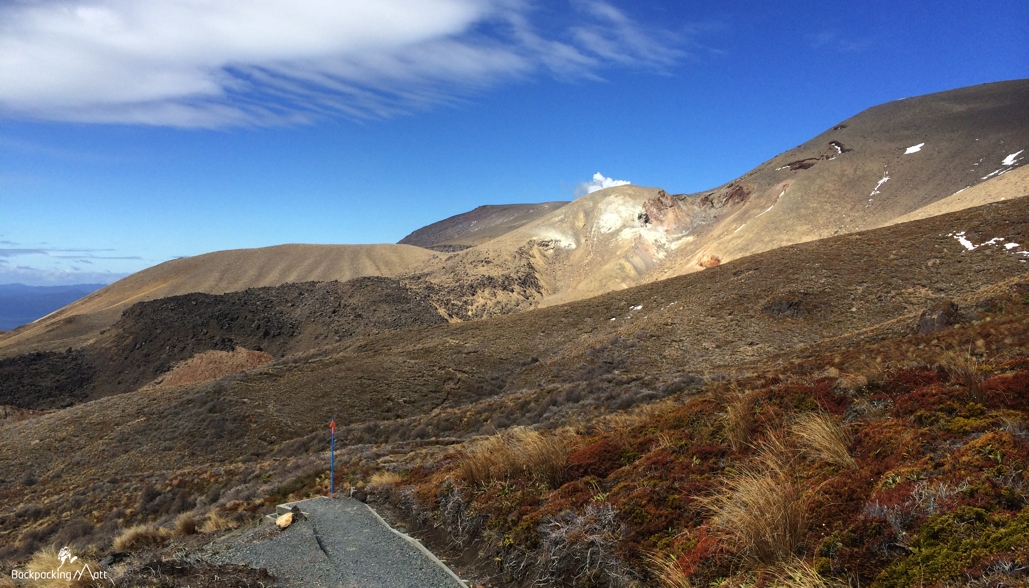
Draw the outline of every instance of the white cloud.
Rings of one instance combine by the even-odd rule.
[[[0,263],[0,284],[19,283],[32,286],[68,285],[81,284],[110,284],[130,274],[124,273],[85,271],[74,269],[44,269],[22,266],[10,267]]]
[[[605,2],[572,0],[571,22],[547,39],[533,24],[534,11],[525,0],[68,0],[0,3],[0,112],[7,116],[51,120],[209,127],[303,122],[322,116],[384,117],[449,100],[459,94],[543,70],[562,77],[597,78],[599,69],[612,65],[656,69],[666,68],[682,57],[682,42],[654,26],[644,26]]]
[[[585,183],[581,186],[585,189],[585,193],[591,193],[603,189],[617,186],[630,185],[630,181],[620,180],[615,180],[605,176],[599,172],[594,174],[591,182]]]

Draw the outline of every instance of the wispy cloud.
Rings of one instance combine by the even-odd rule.
[[[61,259],[73,259],[77,260],[88,259],[129,260],[142,260],[141,256],[115,256],[97,255],[97,253],[109,252],[116,251],[113,249],[54,249],[32,248],[4,248],[0,250],[0,258],[21,256],[40,255]],[[15,244],[5,240],[3,244]]]
[[[812,48],[818,50],[832,50],[845,53],[862,51],[869,46],[868,40],[858,41],[842,38],[837,32],[828,30],[814,34],[810,34],[806,36]]]
[[[77,269],[43,269],[25,266],[9,266],[0,259],[0,284],[18,283],[35,286],[86,284],[109,284],[130,274],[125,273],[86,271],[81,271]]]
[[[139,256],[111,256],[89,255],[56,255],[52,253],[48,256],[61,259],[72,259],[77,261],[96,260],[142,260],[143,258]]]
[[[26,255],[46,255],[48,250],[42,249],[18,248],[6,248],[4,249],[0,249],[0,257],[12,257]]]
[[[640,23],[609,3],[595,0],[571,0],[569,21],[557,30],[539,24],[540,12],[527,0],[221,0],[212,3],[187,0],[42,0],[0,3],[0,111],[7,116],[52,120],[202,127],[301,123],[323,117],[386,117],[450,100],[503,81],[544,71],[560,77],[597,78],[604,68],[615,66],[663,71],[686,56],[687,34],[673,34],[652,23]]]

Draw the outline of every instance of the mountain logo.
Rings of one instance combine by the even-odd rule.
[[[65,563],[74,563],[78,559],[77,556],[72,556],[72,555],[67,546],[65,546],[59,551],[58,556],[62,564],[58,568],[59,571]]]

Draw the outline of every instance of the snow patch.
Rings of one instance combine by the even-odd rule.
[[[635,311],[637,310],[641,310],[642,309],[642,305],[636,305],[638,306],[633,306],[629,309]]]
[[[888,182],[890,178],[889,174],[888,169],[884,169],[884,175],[878,182],[873,190],[869,195],[870,200],[871,202],[872,197],[881,193],[879,189],[881,187],[887,182]]]
[[[1024,149],[1008,155],[1001,163],[1002,167],[982,177],[981,180],[986,180],[994,176],[1002,175],[1010,171],[1012,166],[1013,166],[1023,158],[1018,157],[1024,150]]]
[[[978,245],[976,245],[967,238],[965,231],[948,233],[947,236],[954,237],[963,246],[969,251],[973,251],[980,247],[995,245],[999,244],[1007,240],[1002,237],[995,237]],[[1014,242],[1008,242],[1003,244],[1004,248],[1008,251],[1016,255],[1029,256],[1029,251],[1013,251],[1021,246]]]
[[[1017,160],[1017,156],[1021,154],[1025,150],[1021,150],[1015,153],[1009,154],[1002,162],[1002,166],[1011,166],[1015,164]]]
[[[770,206],[765,210],[759,214],[755,218],[759,217],[770,211],[774,206],[774,204],[771,206]]]
[[[738,232],[747,225],[746,224],[745,222],[744,224],[737,228],[734,232],[734,233]]]
[[[906,155],[908,154],[918,153],[925,144],[924,142],[907,148],[904,154]]]
[[[965,237],[965,232],[963,231],[958,233],[954,236],[967,250],[971,251],[976,249],[975,245]]]

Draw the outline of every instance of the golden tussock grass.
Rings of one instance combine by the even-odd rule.
[[[151,525],[145,525],[141,524],[128,528],[114,540],[113,545],[115,550],[133,551],[147,547],[157,547],[161,545],[171,538],[173,534],[171,530]]]
[[[88,565],[90,571],[96,572],[102,568],[94,561],[86,560],[80,557],[73,562],[66,560],[62,563],[58,551],[53,547],[47,547],[33,554],[24,569],[28,572],[48,573],[52,571],[69,572],[74,575]],[[31,580],[29,585],[41,588],[83,588],[97,585],[97,583],[86,575],[77,579],[53,578],[47,579]],[[0,586],[16,586],[13,581],[6,585],[0,580]]]
[[[794,418],[791,428],[792,433],[807,455],[814,459],[848,468],[857,467],[854,459],[849,453],[850,436],[846,430],[832,415],[820,411],[802,414]]]
[[[849,366],[849,370],[841,372],[840,376],[836,383],[837,387],[850,393],[854,393],[868,387],[882,382],[886,375],[885,368],[872,358],[866,357],[855,362]]]
[[[836,382],[836,387],[850,393],[855,393],[867,387],[869,383],[869,379],[866,375],[857,373],[845,372],[840,374]]]
[[[392,486],[397,484],[402,481],[403,476],[395,472],[381,471],[372,475],[369,481],[369,486]]]
[[[0,588],[17,588],[17,586],[11,578],[5,575],[0,575]]]
[[[612,430],[617,431],[630,428],[641,423],[650,421],[682,403],[674,398],[667,398],[658,401],[645,404],[621,411],[586,420],[577,420],[571,427],[579,432],[589,429]]]
[[[566,459],[571,450],[567,434],[546,433],[522,428],[492,436],[470,449],[462,458],[459,469],[462,476],[469,484],[484,485],[494,480],[505,479],[519,475],[526,475],[538,481],[545,482],[552,488],[557,488],[563,483],[566,473]]]
[[[725,397],[725,411],[721,416],[726,441],[734,452],[741,450],[749,443],[754,422],[753,399],[744,392],[736,389]]]
[[[216,511],[212,511],[207,517],[204,522],[199,528],[201,533],[210,533],[226,529],[231,529],[237,527],[239,524],[231,519],[223,517]]]
[[[734,541],[740,554],[750,560],[770,565],[790,560],[800,545],[806,525],[805,511],[809,497],[794,478],[788,450],[781,436],[775,434],[764,444],[757,462],[729,476],[720,492],[703,500],[713,517],[713,523]]]
[[[645,557],[650,567],[652,572],[662,588],[694,588],[693,584],[675,557],[670,554],[665,554],[654,552]]]
[[[799,559],[784,563],[776,568],[773,572],[773,581],[771,586],[775,588],[837,588],[841,584],[824,578],[809,564]]]
[[[970,400],[981,403],[985,400],[982,388],[984,380],[983,372],[990,368],[985,361],[965,350],[947,351],[938,356],[937,362],[953,379],[966,387]]]
[[[195,514],[192,512],[186,512],[179,515],[175,520],[174,525],[174,529],[176,536],[186,536],[196,534],[198,530],[197,520]]]

